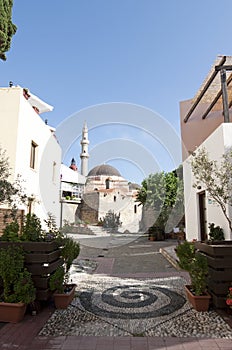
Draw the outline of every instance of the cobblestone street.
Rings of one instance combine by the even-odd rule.
[[[192,309],[186,300],[183,286],[188,282],[188,274],[178,270],[160,253],[160,249],[170,252],[176,241],[149,242],[146,236],[109,236],[105,241],[103,237],[82,237],[81,242],[81,254],[72,266],[71,275],[72,280],[77,284],[76,297],[67,310],[54,310],[51,304],[50,309],[44,310],[33,318],[28,315],[22,323],[15,325],[6,324],[0,331],[1,341],[1,348],[17,348],[21,350],[36,349],[97,350],[137,350],[168,349],[172,350],[181,349],[232,349],[232,331],[230,327],[218,313],[214,310],[204,313],[199,313]],[[16,336],[20,330],[27,329],[27,337],[23,339],[23,334]],[[14,336],[5,338],[12,332]]]

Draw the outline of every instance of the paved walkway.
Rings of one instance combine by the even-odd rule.
[[[17,324],[7,324],[0,328],[0,349],[39,350],[63,349],[70,350],[145,350],[166,349],[170,350],[193,349],[209,349],[213,350],[218,349],[232,349],[232,339],[226,339],[189,338],[167,337],[131,337],[129,336],[115,337],[71,336],[45,337],[38,336],[38,333],[54,311],[53,307],[50,306],[39,312],[36,316],[26,315],[23,321]],[[155,271],[153,265],[154,256],[153,255],[144,255],[144,271],[125,269],[122,272],[123,267],[120,263],[112,250],[104,252],[100,249],[91,251],[92,256],[95,257],[99,264],[95,274],[111,275],[125,277],[139,274],[140,278],[147,277],[153,277],[172,275],[173,271],[168,266],[166,272],[159,271],[159,265]],[[169,260],[175,258],[171,244],[167,242],[162,242],[160,249],[165,251],[165,244],[170,245],[166,252],[169,256]],[[120,247],[121,253],[125,255],[125,264],[127,251],[126,247]],[[154,242],[153,248],[160,246],[159,242]],[[134,268],[136,268],[136,254],[132,258],[135,264]],[[151,260],[151,267],[147,264],[149,256]],[[83,250],[83,254],[87,254],[88,247]],[[141,263],[141,256],[137,256],[137,260]],[[147,271],[150,267],[153,271]],[[134,248],[129,248],[131,252]],[[97,255],[105,255],[100,257]]]

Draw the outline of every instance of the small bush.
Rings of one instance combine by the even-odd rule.
[[[179,260],[179,267],[183,269],[190,273],[189,274],[191,279],[191,284],[193,291],[196,295],[202,295],[205,293],[207,280],[208,268],[207,258],[195,249],[194,243],[186,241],[176,247],[176,253]]]
[[[210,231],[209,233],[210,241],[221,241],[225,240],[223,229],[219,226],[215,226],[215,224],[214,223],[210,223],[209,226]]]
[[[122,222],[120,220],[120,213],[118,214],[114,213],[114,211],[109,210],[105,216],[102,221],[103,222],[102,226],[107,229],[109,229],[113,231],[118,231],[118,229],[122,224]]]

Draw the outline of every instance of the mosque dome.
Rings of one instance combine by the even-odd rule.
[[[95,167],[93,169],[89,171],[88,176],[117,176],[121,177],[121,175],[117,169],[112,166],[106,164],[102,164]]]

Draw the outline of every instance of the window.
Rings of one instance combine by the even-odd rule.
[[[111,188],[110,187],[110,180],[108,179],[107,178],[105,182],[106,188],[107,189]]]
[[[36,159],[37,147],[38,147],[36,143],[33,140],[31,143],[31,147],[30,162],[30,167],[33,169],[35,169],[36,163]]]
[[[137,212],[137,205],[134,205],[134,214],[138,213]]]
[[[114,202],[116,202],[116,196],[114,196]]]

